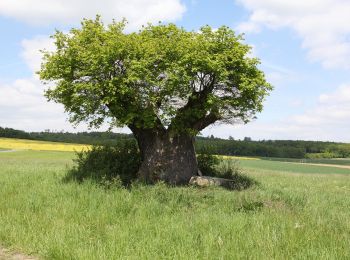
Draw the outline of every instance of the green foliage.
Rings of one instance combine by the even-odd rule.
[[[230,189],[235,190],[242,190],[250,188],[250,187],[259,185],[259,182],[258,182],[254,179],[243,173],[243,171],[239,161],[237,160],[221,160],[219,164],[216,167],[216,177],[224,178],[229,179],[233,181],[233,185],[231,185]]]
[[[91,150],[79,152],[77,152],[77,157],[75,160],[75,166],[70,170],[65,178],[66,181],[74,180],[81,182],[88,179],[96,181],[106,187],[125,185],[130,185],[132,181],[136,180],[138,171],[140,164],[140,155],[138,151],[137,146],[134,141],[129,142],[122,142],[117,146],[93,146]]]
[[[235,179],[237,175],[242,175],[242,170],[239,164],[239,160],[222,160],[216,155],[211,153],[210,148],[201,149],[201,153],[197,157],[198,167],[201,171],[203,175],[207,176],[223,178],[230,179]]]
[[[324,159],[338,158],[340,157],[339,154],[333,152],[327,151],[328,152],[316,153],[309,153],[305,155],[305,158],[310,159],[319,159],[326,158]]]
[[[74,28],[68,34],[58,31],[51,37],[55,40],[56,48],[54,52],[44,51],[45,56],[40,73],[41,79],[46,82],[54,82],[55,86],[46,91],[47,99],[63,104],[73,123],[86,121],[92,126],[100,126],[106,119],[110,119],[110,123],[143,129],[168,126],[173,131],[186,131],[194,135],[207,126],[217,121],[228,122],[237,121],[248,122],[256,113],[261,111],[264,98],[272,88],[265,80],[264,73],[258,69],[259,59],[249,57],[251,47],[243,43],[243,37],[235,34],[230,28],[223,26],[215,30],[206,25],[198,31],[187,31],[172,24],[147,25],[135,33],[124,33],[125,21],[111,23],[106,27],[98,16],[95,20],[84,19],[80,29]]]
[[[0,137],[12,138],[29,139],[30,139],[30,134],[24,131],[20,130],[18,130],[10,128],[6,128],[0,127]]]
[[[331,153],[335,153],[338,158],[345,158],[350,157],[350,145],[342,143],[343,144],[333,144],[328,147],[327,151]]]
[[[236,179],[234,178],[238,175],[242,175],[243,173],[239,160],[233,159],[232,160],[228,159],[223,159],[225,160],[220,160],[220,161],[216,166],[216,170],[218,178],[219,177],[230,179]]]
[[[202,150],[200,154],[197,155],[198,168],[199,168],[203,175],[208,176],[214,176],[217,174],[216,171],[216,167],[219,163],[220,161],[218,157],[210,153],[209,150]]]
[[[222,155],[249,156],[269,157],[292,158],[305,158],[305,153],[312,148],[316,151],[320,149],[325,149],[332,143],[322,142],[299,141],[265,140],[261,141],[241,140],[228,140],[216,138],[207,138],[199,137],[197,140],[196,149],[200,154],[202,149],[208,149],[205,147],[210,147],[211,153]]]

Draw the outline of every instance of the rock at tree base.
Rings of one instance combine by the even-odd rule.
[[[232,180],[221,178],[205,176],[192,176],[189,182],[189,184],[198,186],[202,187],[215,186],[219,186],[227,188],[231,188],[234,186],[234,182]]]

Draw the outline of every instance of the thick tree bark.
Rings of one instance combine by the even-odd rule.
[[[144,129],[139,131],[133,131],[138,143],[142,158],[142,163],[139,172],[139,177],[143,180],[150,183],[154,183],[161,180],[174,185],[183,184],[187,184],[192,176],[197,175],[198,169],[194,146],[194,139],[192,136],[185,134],[180,134],[172,135],[164,129],[160,130],[151,129],[147,130]]]

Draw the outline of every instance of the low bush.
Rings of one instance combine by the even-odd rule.
[[[238,160],[225,160],[219,159],[218,155],[211,154],[210,150],[202,150],[202,153],[197,156],[198,167],[204,176],[218,177],[230,179],[235,175],[237,174],[241,174],[242,172],[241,168],[240,168]]]
[[[216,177],[219,177],[229,179],[233,179],[236,175],[240,175],[243,174],[242,168],[241,168],[238,160],[229,160],[225,159],[227,160],[220,160],[218,164],[216,165],[215,166]]]
[[[232,185],[231,189],[238,190],[242,190],[258,184],[258,182],[242,173],[242,169],[239,164],[239,160],[220,160],[218,156],[214,155],[207,151],[203,150],[202,149],[202,153],[197,156],[198,166],[203,175],[206,176],[222,178],[229,179],[233,181],[233,185]]]
[[[80,182],[88,179],[93,180],[106,187],[117,186],[121,185],[128,186],[131,182],[137,178],[137,172],[140,166],[141,158],[136,143],[133,141],[127,141],[118,143],[118,146],[93,146],[92,149],[80,152],[77,152],[77,158],[74,160],[75,164],[72,169],[69,170],[65,178],[66,181],[73,180]]]
[[[305,158],[310,159],[324,159],[341,158],[342,156],[336,153],[327,151],[326,152],[318,153],[310,153],[306,154]]]
[[[220,161],[218,157],[210,153],[211,152],[207,149],[202,149],[200,154],[197,155],[197,159],[198,165],[199,170],[201,171],[203,175],[210,176],[216,176],[217,174],[216,167],[219,163]]]
[[[232,184],[231,189],[238,190],[243,190],[255,185],[259,184],[257,181],[250,177],[244,174],[242,169],[239,164],[239,160],[221,160],[219,164],[217,165],[216,166],[216,177],[224,178],[229,179],[233,181],[233,186]]]

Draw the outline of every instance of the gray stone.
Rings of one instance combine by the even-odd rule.
[[[192,176],[189,182],[190,185],[194,185],[202,187],[215,186],[221,186],[226,188],[230,188],[233,187],[233,181],[228,179],[214,177],[204,176]]]

